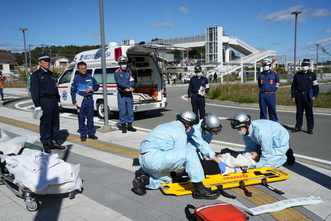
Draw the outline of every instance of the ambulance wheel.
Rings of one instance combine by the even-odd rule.
[[[39,202],[34,199],[27,199],[26,201],[25,199],[25,204],[28,211],[33,212],[37,210],[38,210],[39,206]]]
[[[104,103],[101,101],[102,102],[98,102],[97,105],[97,115],[100,119],[104,119]]]

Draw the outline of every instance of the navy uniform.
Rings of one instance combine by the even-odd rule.
[[[308,134],[313,134],[314,123],[313,108],[313,100],[317,97],[319,92],[319,88],[317,80],[315,73],[308,70],[310,66],[310,59],[304,59],[301,66],[302,70],[301,72],[297,72],[294,76],[291,87],[291,96],[294,101],[295,99],[296,107],[296,122],[295,129],[291,132],[297,132],[301,130],[303,122],[303,112],[305,111],[306,118],[307,124],[307,130]]]
[[[40,119],[40,139],[43,145],[44,151],[47,153],[51,153],[51,149],[64,149],[65,147],[60,145],[57,141],[59,137],[59,104],[60,98],[57,86],[56,78],[53,74],[49,69],[50,65],[50,57],[45,54],[41,54],[38,58],[40,67],[39,69],[32,73],[30,87],[32,99],[36,110],[42,110],[43,113]]]
[[[95,135],[96,131],[93,120],[94,114],[94,110],[93,91],[99,91],[99,85],[95,78],[90,75],[80,73],[81,72],[77,71],[78,73],[75,77],[71,86],[71,92],[72,102],[74,105],[78,103],[78,107],[77,107],[79,127],[78,131],[80,134],[81,141],[86,141],[87,135],[91,139],[98,139]],[[82,65],[86,66],[85,62],[80,63],[76,66]],[[92,91],[86,92],[87,88],[92,88]],[[77,97],[80,96],[78,100],[83,101],[80,103],[77,102]],[[87,120],[87,124],[85,124],[85,119]]]
[[[192,110],[196,115],[197,117],[200,116],[200,119],[203,119],[205,115],[205,96],[209,91],[209,85],[208,80],[206,77],[202,76],[202,69],[200,65],[196,65],[195,68],[195,72],[197,75],[191,78],[190,81],[188,89],[188,94],[189,102],[190,100],[192,106]],[[201,91],[203,91],[202,95]],[[199,111],[200,115],[198,113]]]
[[[134,83],[134,79],[130,70],[128,69],[126,63],[127,65],[128,60],[125,56],[121,56],[118,61],[121,67],[116,70],[115,73],[115,80],[117,84],[117,87],[118,91],[117,96],[119,111],[119,119],[122,126],[122,131],[124,134],[128,130],[134,132],[136,131],[136,129],[132,127],[132,122],[134,121],[133,102],[133,98],[132,94]],[[128,127],[127,128],[126,123],[128,123]]]
[[[276,122],[278,121],[278,119],[276,111],[276,93],[275,93],[278,88],[279,84],[279,78],[278,74],[274,71],[270,69],[271,61],[270,63],[267,59],[263,61],[262,62],[262,66],[263,64],[264,71],[261,72],[258,77],[258,84],[260,91],[259,96],[260,118],[261,119],[267,119],[267,112],[269,115],[269,119]]]

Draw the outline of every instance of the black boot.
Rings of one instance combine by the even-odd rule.
[[[52,144],[51,149],[65,149],[65,146],[63,146],[56,141],[57,140],[52,140]]]
[[[213,191],[208,188],[205,187],[202,183],[203,182],[199,182],[197,183],[193,183],[194,190],[193,194],[193,198],[196,199],[205,199],[212,200],[216,199],[220,196],[220,192],[218,191]]]
[[[137,177],[132,181],[133,185],[133,187],[132,191],[137,194],[142,196],[146,194],[146,190],[145,185],[148,185],[149,183],[149,177],[146,175],[142,175],[138,177]]]
[[[127,131],[126,123],[122,123],[122,133],[126,133]]]
[[[293,151],[290,147],[286,153],[287,159],[287,164],[289,165],[293,165],[295,162],[295,158],[293,154]]]
[[[136,129],[132,126],[132,123],[128,123],[128,131],[135,132],[138,130]]]

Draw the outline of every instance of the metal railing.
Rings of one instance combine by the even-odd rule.
[[[180,44],[185,43],[196,42],[205,41],[205,35],[196,35],[194,36],[190,36],[182,37],[167,39],[161,39],[154,41],[148,42],[148,44]]]

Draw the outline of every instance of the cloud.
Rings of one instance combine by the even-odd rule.
[[[328,17],[331,13],[331,12],[326,9],[317,9],[313,11],[310,14],[311,9],[308,9],[304,8],[304,5],[298,5],[285,9],[265,15],[262,14],[258,16],[264,20],[269,21],[273,23],[277,23],[285,21],[290,21],[290,22],[294,21],[294,15],[290,13],[297,11],[301,11],[302,13],[296,18],[298,18],[298,22],[303,22],[307,20],[307,18],[324,17]]]
[[[156,27],[162,27],[171,28],[173,26],[171,22],[167,21],[168,22],[156,23],[155,22],[151,24],[153,25],[151,26]]]
[[[328,38],[327,38],[320,40],[316,41],[316,43],[321,45],[322,46],[326,46],[331,45],[331,37]]]
[[[179,11],[184,13],[186,14],[190,13],[189,12],[188,8],[184,7],[179,7]]]
[[[331,29],[329,29],[324,32],[326,34],[331,34]]]
[[[305,6],[301,5],[296,5],[298,6],[293,6],[289,8],[285,9],[275,12],[265,15],[260,15],[258,16],[264,20],[269,21],[273,22],[271,23],[276,23],[286,21],[293,21],[294,19],[294,15],[291,14],[292,12],[297,11],[302,11],[303,13],[307,11],[307,10],[302,8]],[[298,16],[299,19],[297,20],[301,19],[301,21],[304,21],[304,16]]]
[[[76,10],[72,8],[68,8],[67,11],[70,12],[74,12]]]
[[[305,48],[306,48],[310,50],[311,51],[316,51],[316,46],[317,48],[316,44],[319,44],[320,47],[324,47],[329,46],[331,45],[331,37],[330,37],[328,38],[327,38],[315,41],[316,42],[310,42],[304,46],[302,47]]]
[[[326,9],[318,9],[314,11],[313,12],[311,16],[312,17],[326,17],[330,15],[330,12]]]

